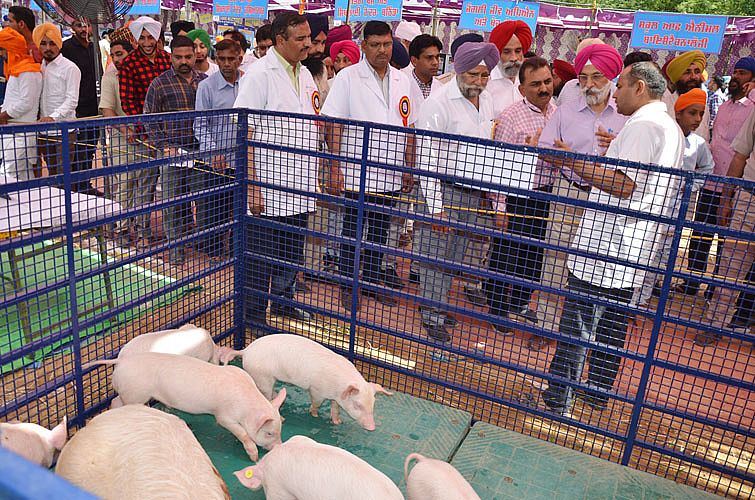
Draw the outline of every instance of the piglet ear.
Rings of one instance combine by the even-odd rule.
[[[52,446],[57,450],[61,450],[65,444],[67,440],[67,416],[64,416],[62,421],[54,428],[50,432],[48,436],[48,443]]]
[[[371,385],[374,390],[375,394],[382,394],[390,396],[394,394],[393,392],[388,391],[381,386],[380,384],[372,383],[371,384]]]
[[[235,471],[234,474],[242,485],[247,488],[253,490],[259,490],[262,486],[262,480],[263,474],[261,469],[256,466],[249,466],[239,471]]]
[[[355,396],[359,393],[359,389],[356,385],[352,384],[351,384],[343,391],[342,396],[341,396],[343,400],[345,400]]]
[[[277,409],[280,409],[287,395],[286,389],[285,388],[281,388],[281,389],[276,396],[271,402],[272,406]]]

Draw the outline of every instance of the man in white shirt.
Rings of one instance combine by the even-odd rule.
[[[625,307],[631,300],[634,289],[641,285],[645,274],[635,266],[647,264],[651,257],[658,226],[656,221],[589,208],[585,212],[570,248],[589,255],[570,255],[567,262],[569,271],[568,290],[581,296],[566,297],[560,325],[560,339],[549,369],[550,374],[568,379],[569,383],[552,380],[542,396],[547,408],[557,413],[568,414],[572,408],[574,388],[580,384],[585,360],[589,361],[587,389],[577,393],[589,406],[600,411],[606,408],[622,358],[605,350],[607,346],[623,349],[630,315]],[[617,109],[620,113],[631,116],[609,147],[605,157],[673,168],[681,168],[684,149],[683,137],[680,129],[667,113],[665,104],[660,100],[667,85],[659,67],[652,62],[639,62],[628,67],[621,73],[615,95]],[[569,164],[575,174],[592,186],[589,201],[615,210],[619,208],[656,216],[662,215],[676,193],[676,184],[671,175],[617,164],[601,165],[575,160]],[[600,344],[599,350],[593,349],[587,357],[587,348],[568,342],[570,337]],[[617,261],[605,261],[606,256]]]
[[[34,29],[33,38],[43,57],[42,67],[43,79],[43,87],[40,104],[40,122],[68,121],[76,119],[76,109],[78,102],[81,73],[77,66],[61,54],[62,40],[59,29],[51,23],[44,23]],[[41,155],[44,159],[50,176],[62,173],[63,161],[63,150],[60,131],[48,131],[40,134],[38,143]],[[41,177],[41,167],[38,163],[35,175]],[[70,137],[75,141],[75,131],[70,131]]]
[[[322,110],[323,115],[337,118],[368,121],[395,126],[413,126],[416,120],[416,106],[423,99],[405,74],[389,66],[393,45],[393,40],[390,25],[380,21],[369,21],[364,25],[362,49],[365,56],[359,63],[344,69],[335,77],[333,86]],[[325,136],[332,154],[348,157],[358,163],[332,161],[326,191],[334,195],[344,194],[349,200],[358,200],[362,189],[366,192],[365,200],[368,205],[393,207],[401,192],[410,192],[413,182],[411,174],[386,168],[368,166],[363,178],[359,161],[362,157],[363,126],[328,124]],[[415,165],[414,137],[401,132],[371,129],[368,151],[368,161],[411,168]],[[341,243],[339,270],[344,276],[354,276],[355,248],[353,241],[357,238],[358,210],[356,206],[343,206],[344,216],[343,237],[350,241]],[[376,245],[385,245],[390,224],[390,215],[367,208],[364,213],[368,227],[366,241]],[[380,266],[383,259],[383,252],[375,249],[363,249],[363,281],[377,286],[385,282]],[[375,298],[385,305],[395,306],[395,299],[374,290],[362,289],[362,293]],[[341,305],[348,310],[352,309],[352,290],[348,287],[341,287]]]
[[[485,90],[491,70],[497,65],[499,54],[494,44],[479,42],[468,42],[459,48],[454,61],[455,81],[444,86],[424,102],[416,127],[438,132],[487,139],[491,139],[494,114],[493,97]],[[487,192],[479,188],[435,177],[423,177],[421,183],[427,205],[419,205],[424,215],[429,215],[442,221],[493,228],[495,223],[487,210],[479,211],[481,207],[492,208]],[[469,177],[478,181],[491,181],[484,176],[484,171],[470,168],[479,166],[482,151],[478,145],[428,137],[423,139],[418,162],[421,169],[434,173],[452,176]],[[434,302],[422,307],[422,323],[429,337],[442,342],[451,341],[451,334],[446,330],[455,323],[440,307],[447,303],[454,272],[434,263],[418,262],[419,292],[423,299]],[[429,258],[458,262],[462,261],[470,238],[463,232],[444,226],[417,222],[416,252]]]
[[[303,231],[307,225],[308,215],[316,209],[314,197],[291,192],[291,190],[315,192],[317,185],[318,159],[310,154],[289,153],[255,146],[253,160],[250,164],[249,179],[263,184],[249,186],[249,208],[254,218],[247,231],[248,239],[247,247],[252,255],[247,277],[252,293],[245,295],[245,317],[259,336],[268,333],[265,313],[268,302],[267,293],[273,296],[271,307],[272,314],[302,321],[310,320],[310,314],[290,303],[294,298],[294,282],[298,270],[294,266],[302,266],[305,237]],[[311,32],[306,18],[292,11],[286,11],[276,17],[272,25],[274,45],[261,60],[254,64],[241,81],[234,107],[250,109],[314,115],[319,112],[320,99],[315,83],[310,73],[301,63],[307,56],[310,45]],[[313,120],[301,120],[284,117],[249,115],[249,140],[273,146],[306,149],[312,153],[318,152],[319,136],[317,123]]]
[[[36,152],[36,138],[34,133],[2,133],[2,126],[11,123],[31,123],[37,120],[43,81],[40,65],[28,54],[27,43],[23,36],[11,28],[6,27],[0,33],[0,49],[5,49],[7,56],[5,63],[5,73],[8,77],[4,102],[0,108],[0,159],[2,163],[0,173],[12,176],[19,180],[27,180],[33,177]]]
[[[496,112],[496,116],[513,104],[522,100],[523,96],[519,90],[519,69],[524,59],[524,54],[529,51],[533,38],[532,33],[528,25],[521,20],[515,21],[506,21],[496,26],[490,34],[490,42],[496,45],[500,53],[500,61],[491,74],[487,89],[493,97]]]

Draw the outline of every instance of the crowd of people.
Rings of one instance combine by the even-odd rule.
[[[660,66],[647,51],[623,54],[597,37],[581,40],[574,61],[548,60],[532,52],[533,33],[523,21],[505,21],[494,28],[487,42],[477,33],[462,34],[449,45],[452,68],[439,76],[444,44],[412,22],[366,22],[358,44],[348,24],[330,28],[327,16],[281,11],[270,24],[258,28],[253,51],[242,34],[232,30],[215,39],[188,21],[173,22],[168,53],[162,24],[145,16],[109,33],[109,60],[98,83],[90,25],[74,22],[72,39],[62,42],[59,28],[49,23],[37,26],[30,10],[13,6],[0,36],[8,82],[0,124],[237,108],[311,115],[312,121],[254,114],[249,117],[249,139],[279,148],[256,147],[250,152],[248,206],[254,221],[247,229],[248,250],[253,256],[248,285],[258,292],[247,300],[245,316],[263,334],[269,301],[272,314],[308,321],[312,315],[294,305],[299,265],[313,261],[316,268],[338,274],[339,303],[347,312],[361,305],[361,294],[391,308],[398,302],[387,290],[407,287],[397,270],[394,249],[410,243],[416,256],[409,276],[422,300],[421,317],[426,334],[440,344],[452,341],[457,318],[448,312],[449,292],[456,273],[449,264],[490,270],[490,279],[470,280],[465,289],[467,300],[488,310],[496,336],[512,336],[517,323],[622,349],[630,318],[625,305],[643,306],[660,291],[657,275],[642,268],[665,268],[676,226],[657,223],[652,216],[678,217],[683,188],[668,171],[638,168],[612,159],[699,172],[689,212],[696,222],[753,231],[752,189],[704,179],[707,173],[755,181],[755,57],[734,60],[728,85],[717,76],[708,84],[706,56],[700,51],[683,52]],[[167,160],[159,167],[133,169],[118,179],[115,198],[127,210],[152,202],[159,181],[163,200],[222,185],[232,178],[238,125],[229,115],[209,113],[192,118],[107,127],[110,164],[135,164],[154,157]],[[564,154],[541,154],[531,166],[530,194],[507,194],[485,187],[491,171],[502,172],[501,186],[515,186],[516,166],[495,165],[474,144],[374,128],[366,141],[361,125],[315,120],[318,115],[606,157],[606,162],[579,160]],[[604,350],[592,350],[559,340],[549,372],[577,382],[586,359],[591,393],[576,394],[597,408],[604,408],[622,358]],[[59,173],[62,141],[50,134],[2,134],[4,172],[21,180],[48,174]],[[163,209],[163,227],[169,241],[231,221],[232,201],[226,194],[197,201],[195,223],[190,209],[178,203]],[[736,288],[706,286],[706,322],[748,336],[752,318]],[[748,283],[755,252],[733,240],[718,246],[715,274]],[[91,169],[98,129],[91,127],[71,131],[72,170]],[[147,246],[153,238],[148,213],[120,222],[116,235],[123,245]],[[715,234],[694,230],[688,250],[688,269],[705,275]],[[547,406],[555,412],[568,412],[574,395],[570,385],[552,382],[542,396]],[[225,253],[222,234],[204,238],[201,250],[216,259]],[[307,240],[305,229],[320,227],[335,237],[321,248]],[[673,285],[673,293],[697,295],[702,283],[691,278]],[[169,263],[183,265],[185,249],[180,244],[170,249]],[[203,169],[180,158],[191,152],[203,152]],[[550,340],[532,334],[527,348],[540,350]],[[316,203],[314,191],[344,200],[336,204]],[[358,293],[349,286],[358,261],[362,284]],[[422,222],[392,216],[386,209],[421,215]],[[699,334],[694,341],[704,346],[717,341],[717,334]],[[73,189],[89,194],[102,194],[84,182]],[[533,299],[534,287],[552,291]],[[367,243],[358,256],[355,244],[361,239]],[[574,291],[563,301],[558,290]],[[555,202],[536,193],[559,196]],[[360,164],[364,150],[370,164]]]

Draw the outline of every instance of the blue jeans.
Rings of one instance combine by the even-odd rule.
[[[627,334],[629,315],[625,309],[616,308],[603,304],[596,304],[590,299],[597,298],[627,305],[633,296],[633,289],[608,289],[599,287],[583,281],[570,274],[568,278],[568,291],[584,295],[580,297],[566,297],[560,323],[560,332],[562,336],[570,336],[586,341],[622,348]],[[586,348],[570,343],[566,340],[559,340],[555,354],[550,364],[549,373],[579,383],[585,362],[589,361],[588,378],[588,387],[604,391],[611,391],[617,375],[622,357],[603,351],[591,350],[588,355]],[[557,381],[549,381],[549,387],[543,393],[542,398],[551,410],[562,412],[570,411],[573,401],[573,387]],[[592,392],[588,394],[594,399],[607,402],[608,396],[602,392]]]

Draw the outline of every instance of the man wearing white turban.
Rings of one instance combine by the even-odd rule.
[[[454,59],[456,82],[444,86],[424,102],[416,128],[486,139],[492,138],[492,126],[495,115],[493,98],[485,89],[492,70],[500,59],[498,51],[494,44],[469,42],[459,48]],[[441,224],[418,223],[415,243],[420,254],[433,259],[462,263],[470,237],[461,231],[449,230],[441,221],[494,228],[494,220],[490,213],[488,193],[470,185],[433,177],[423,177],[420,184],[427,203],[417,209],[425,209],[424,215],[436,218]],[[468,177],[481,182],[485,177],[484,167],[470,172],[470,166],[479,163],[481,152],[476,145],[451,140],[426,137],[422,142],[418,162],[420,168],[433,174]],[[451,334],[446,330],[456,322],[442,310],[450,290],[454,272],[439,265],[423,261],[419,263],[420,293],[423,298],[434,303],[422,308],[422,323],[429,337],[440,342],[450,342]],[[487,205],[489,210],[479,210]]]
[[[150,17],[142,16],[129,25],[129,29],[137,42],[137,49],[132,51],[123,61],[118,72],[119,90],[122,109],[126,115],[137,115],[144,113],[144,103],[148,88],[154,79],[171,68],[171,59],[168,53],[158,47],[158,40],[161,34],[161,24]],[[131,172],[134,176],[134,199],[131,206],[138,207],[153,201],[159,172],[155,166],[151,168],[136,168]],[[150,229],[150,213],[136,216],[135,223],[137,246],[146,246],[151,238]],[[137,157],[149,158],[149,151],[138,142],[140,150],[136,152]],[[142,134],[142,130],[136,129],[136,134]]]

